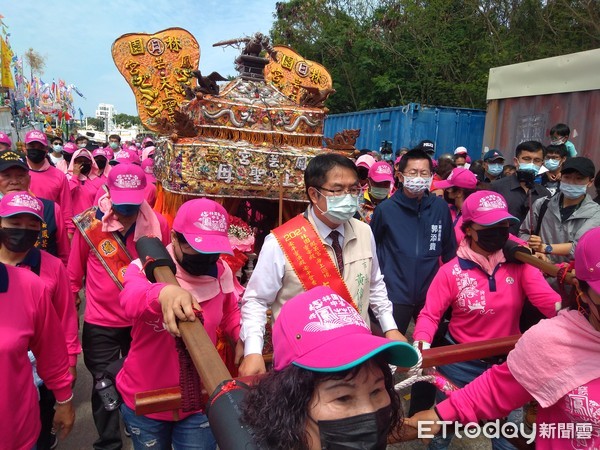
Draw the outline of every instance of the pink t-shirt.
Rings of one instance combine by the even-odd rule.
[[[92,324],[108,327],[126,327],[131,326],[131,320],[126,317],[118,299],[120,290],[90,247],[78,230],[73,237],[69,262],[67,268],[72,292],[75,296],[82,287],[82,281],[85,276],[86,283],[86,306],[84,316],[85,321]],[[159,212],[154,212],[159,221],[161,232],[161,241],[167,246],[170,241],[169,227],[165,218]],[[134,231],[127,233],[126,248],[133,259],[138,257],[134,241]]]
[[[35,444],[41,428],[39,414],[38,393],[34,383],[32,370],[28,355],[28,350],[32,351],[36,357],[38,374],[59,401],[64,401],[72,395],[71,385],[72,377],[68,370],[69,366],[64,335],[43,281],[27,269],[10,266],[0,265],[0,434],[2,438],[1,447],[7,449],[30,449]]]
[[[73,205],[73,214],[76,215],[84,211],[94,205],[94,201],[99,190],[106,180],[100,177],[96,177],[92,179],[80,180],[76,177],[72,177],[69,181],[69,186],[71,190]]]
[[[445,311],[452,305],[452,315],[449,326],[449,332],[458,343],[473,342],[519,334],[519,319],[526,296],[547,318],[556,315],[555,304],[560,301],[560,296],[548,284],[539,270],[527,264],[503,263],[497,270],[491,280],[489,275],[476,267],[472,267],[472,263],[456,257],[442,266],[434,278],[428,290],[425,305],[418,317],[413,336],[415,341],[420,340],[431,343]],[[495,291],[490,289],[495,284]]]
[[[150,284],[141,268],[140,260],[136,260],[128,267],[125,277],[124,289],[119,298],[126,315],[133,322],[131,347],[122,369],[117,376],[117,386],[127,407],[135,409],[135,394],[139,392],[171,387],[179,385],[179,362],[174,339],[164,328],[162,311],[158,298],[160,292],[166,285],[162,283]],[[204,321],[204,327],[213,343],[217,342],[217,327],[221,328],[226,335],[235,342],[239,339],[240,313],[238,305],[239,295],[233,287],[233,273],[221,260],[218,264],[218,278],[206,276],[195,277],[201,285],[206,285],[207,289],[216,292],[216,296],[200,302]],[[148,415],[147,417],[157,420],[173,420],[173,413],[168,411]],[[194,413],[179,411],[180,420]],[[177,274],[184,270],[177,264]],[[161,356],[158,364],[157,355]]]
[[[69,281],[66,269],[60,259],[42,250],[39,251],[41,256],[40,277],[44,282],[55,310],[61,323],[64,335],[66,340],[70,366],[76,366],[79,353],[81,353],[81,347],[78,336],[78,316],[73,297],[69,288]],[[19,266],[31,268],[25,264],[30,261],[29,255]]]
[[[580,450],[600,448],[600,379],[596,379],[570,391],[557,402],[546,408],[538,407],[536,422],[536,450]],[[512,410],[534,399],[532,395],[523,388],[512,375],[506,363],[493,367],[462,389],[451,393],[448,399],[437,405],[437,410],[443,420],[458,421],[462,423],[476,422],[480,419],[493,419],[505,416]]]
[[[55,201],[61,208],[64,223],[68,233],[74,233],[75,227],[71,219],[73,216],[73,211],[71,195],[67,179],[63,172],[46,162],[45,166],[39,171],[31,169],[29,173],[31,177],[30,190],[38,197],[44,198]]]

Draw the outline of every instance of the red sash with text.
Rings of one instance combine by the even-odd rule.
[[[328,286],[355,308],[358,310],[349,290],[333,260],[327,251],[325,246],[312,224],[302,215],[298,215],[272,231],[287,259],[306,291],[317,286]]]
[[[80,231],[82,235],[109,275],[121,290],[123,289],[123,282],[125,272],[132,259],[129,253],[118,236],[113,232],[102,232],[102,222],[96,217],[97,207],[91,207],[73,218],[74,223]]]

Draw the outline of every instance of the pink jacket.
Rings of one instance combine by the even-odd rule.
[[[30,189],[36,196],[54,201],[61,206],[63,216],[63,220],[68,233],[74,233],[75,227],[71,219],[73,216],[73,211],[71,195],[67,179],[64,173],[52,166],[46,161],[42,169],[38,171],[31,169],[30,174],[31,178]]]
[[[98,191],[106,180],[98,176],[99,169],[95,160],[91,157],[91,153],[85,149],[80,149],[73,153],[73,157],[68,167],[67,179],[69,180],[69,184],[73,205],[73,214],[76,215],[84,211],[94,205],[94,200]],[[76,178],[73,174],[73,170],[76,158],[80,156],[86,156],[90,157],[92,165],[91,171],[88,176],[81,174]]]
[[[81,347],[78,336],[78,316],[73,297],[70,291],[68,277],[66,269],[60,259],[42,250],[35,252],[29,251],[26,257],[19,265],[19,267],[26,267],[32,270],[32,266],[40,264],[40,277],[44,282],[55,310],[61,323],[64,335],[66,340],[70,366],[76,366],[79,353],[81,353]],[[41,257],[41,262],[37,260],[37,255]]]
[[[497,266],[492,277],[477,266],[473,261],[456,257],[442,266],[434,278],[428,290],[425,305],[419,314],[413,335],[415,341],[420,340],[431,343],[444,313],[451,305],[452,315],[448,330],[453,338],[459,343],[473,342],[519,334],[519,319],[525,298],[528,297],[532,304],[548,317],[556,316],[556,303],[560,301],[560,296],[548,284],[540,271],[527,264],[503,263]]]
[[[179,385],[179,362],[174,339],[164,328],[161,306],[158,300],[159,292],[167,285],[160,283],[152,284],[146,279],[139,260],[134,260],[127,270],[125,278],[125,286],[119,298],[126,315],[133,323],[131,348],[121,370],[117,376],[117,386],[127,407],[135,409],[135,393],[169,387]],[[238,305],[239,295],[235,287],[234,275],[228,265],[219,260],[218,267],[218,278],[207,276],[194,277],[197,281],[196,286],[200,294],[210,292],[213,296],[207,299],[199,298],[204,318],[204,326],[213,343],[217,342],[216,331],[218,326],[235,341],[239,339],[240,313]],[[151,414],[146,417],[158,420],[173,420],[173,415],[171,411]],[[183,270],[177,263],[177,279],[183,285],[181,277]],[[179,411],[180,420],[194,413]],[[160,363],[157,363],[157,355],[160,355]]]
[[[131,326],[131,320],[127,318],[118,300],[119,289],[81,234],[78,230],[73,238],[67,271],[69,275],[71,291],[76,296],[82,286],[82,281],[85,275],[86,283],[86,306],[84,316],[85,321],[92,324],[109,327],[124,327]],[[154,212],[160,224],[162,242],[166,245],[170,242],[169,226],[163,216],[158,213]],[[133,228],[127,233],[125,241],[127,250],[133,259],[138,257],[134,241],[134,232]]]
[[[27,352],[31,349],[37,360],[37,370],[47,387],[52,390],[58,401],[64,401],[72,395],[71,387],[72,377],[68,371],[69,365],[64,335],[45,286],[40,278],[28,270],[11,266],[0,265],[0,354],[0,433],[2,437],[2,448],[11,449],[29,449],[35,444],[40,430],[38,395],[33,379],[32,369]]]
[[[536,422],[536,450],[562,450],[566,449],[583,450],[600,447],[600,419],[598,406],[600,402],[600,379],[596,379],[569,392],[556,403],[546,408],[538,407]],[[451,393],[449,398],[436,406],[442,420],[457,421],[462,423],[477,422],[481,419],[493,419],[506,416],[509,412],[534,399],[531,395],[514,379],[506,363],[493,367],[459,391]]]

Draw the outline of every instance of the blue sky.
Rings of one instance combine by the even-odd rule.
[[[203,72],[217,71],[223,76],[236,75],[233,62],[239,52],[234,48],[211,47],[214,42],[251,35],[256,32],[269,33],[274,19],[275,0],[168,0],[148,0],[142,1],[120,0],[87,0],[79,1],[57,0],[46,2],[31,0],[9,0],[0,5],[0,12],[10,34],[9,41],[14,52],[20,56],[31,47],[47,59],[42,79],[47,83],[60,79],[76,85],[87,99],[74,95],[76,109],[81,108],[86,116],[94,116],[98,103],[114,104],[119,113],[137,115],[134,96],[127,83],[114,65],[111,54],[111,45],[121,35],[134,32],[153,33],[172,27],[186,28],[196,39],[201,47],[200,68]],[[25,65],[25,74],[30,69]]]

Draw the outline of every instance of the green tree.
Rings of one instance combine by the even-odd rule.
[[[123,113],[119,113],[114,116],[113,119],[116,125],[124,128],[128,128],[135,125],[141,125],[141,121],[139,117],[130,115]]]
[[[105,129],[105,125],[104,118],[100,117],[101,118],[88,117],[86,120],[88,125],[92,126],[96,131],[104,131]]]
[[[322,63],[330,72],[337,92],[329,98],[327,105],[332,112],[342,112],[419,102],[425,104],[485,108],[489,68],[600,47],[600,9],[598,0],[301,0],[292,0],[276,4],[275,20],[271,33],[273,43],[288,45],[307,58]]]

